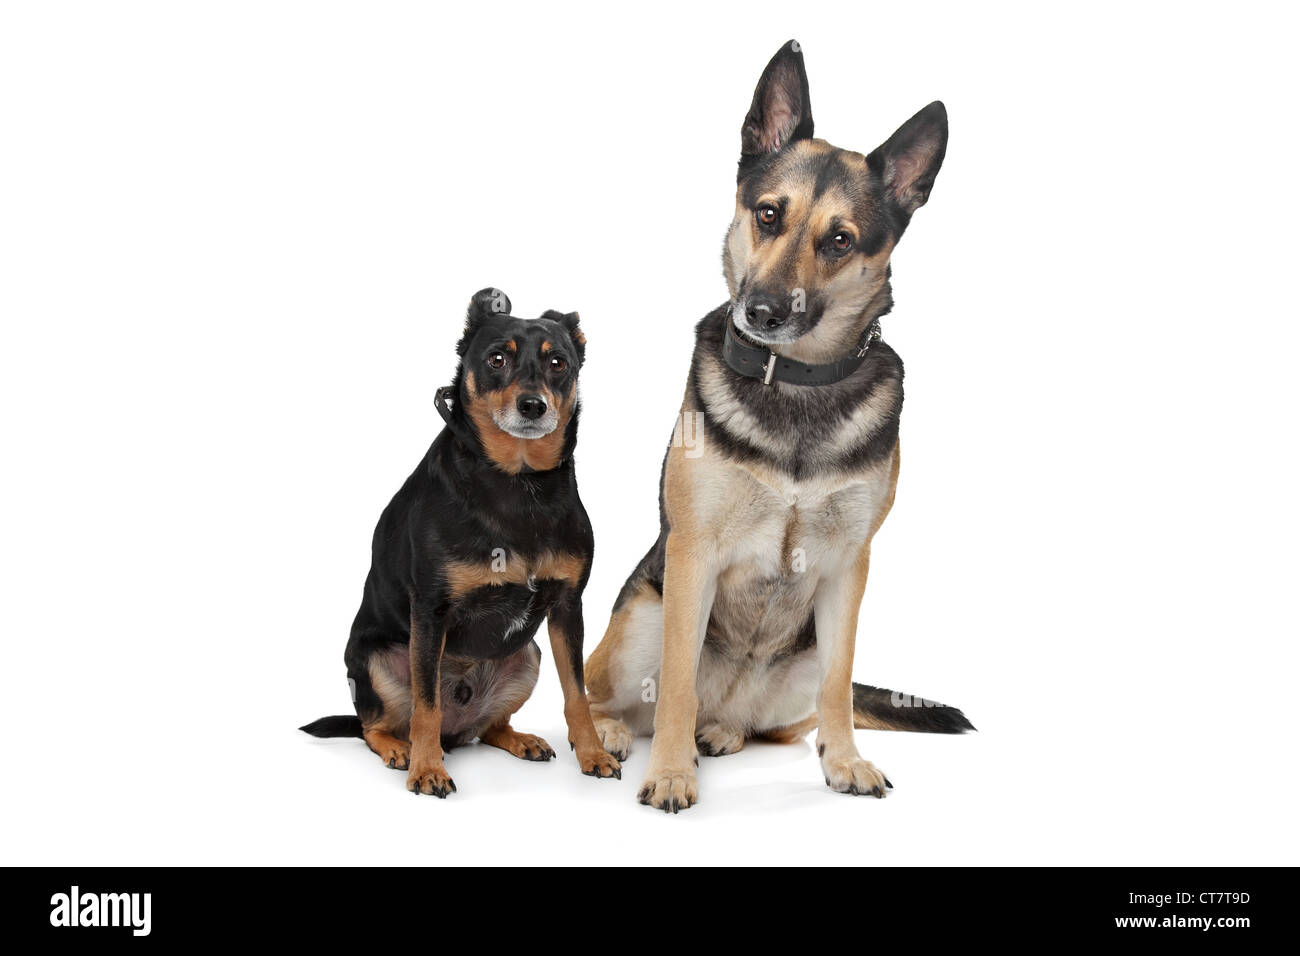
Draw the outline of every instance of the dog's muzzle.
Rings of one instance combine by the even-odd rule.
[[[503,409],[493,414],[494,421],[501,429],[514,437],[524,439],[533,439],[543,437],[554,431],[558,424],[558,412],[554,407],[550,407],[543,396],[535,393],[525,393],[518,397],[514,407]]]

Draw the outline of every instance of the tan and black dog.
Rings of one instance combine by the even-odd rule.
[[[444,752],[477,739],[526,760],[548,760],[556,755],[544,739],[514,730],[509,719],[529,697],[538,678],[540,652],[533,636],[545,619],[562,688],[569,739],[583,773],[600,777],[621,777],[619,761],[603,749],[593,725],[584,691],[582,594],[589,576],[593,551],[592,529],[577,490],[573,458],[579,413],[577,381],[587,345],[576,315],[551,311],[532,321],[509,315],[510,302],[500,290],[484,289],[473,297],[458,351],[460,359],[449,409],[440,390],[438,403],[447,425],[379,518],[373,539],[372,563],[344,656],[357,716],[324,717],[300,729],[316,736],[358,736],[390,767],[408,771],[406,789],[443,798],[456,788],[444,765]]]
[[[701,320],[683,404],[661,478],[661,534],[621,590],[606,635],[587,663],[588,690],[596,725],[606,749],[625,759],[634,734],[655,733],[639,801],[673,813],[697,802],[696,756],[737,752],[748,737],[792,741],[817,728],[817,747],[827,784],[835,791],[880,796],[893,784],[855,748],[854,727],[955,733],[972,728],[960,711],[851,682],[854,646],[872,538],[892,506],[899,469],[898,429],[902,400],[903,363],[880,339],[878,320],[891,309],[890,255],[914,212],[926,202],[944,157],[947,139],[946,109],[938,101],[924,108],[867,156],[814,139],[807,79],[799,46],[792,41],[778,52],[762,74],[742,129],[736,212],[725,241],[723,264],[731,300]]]

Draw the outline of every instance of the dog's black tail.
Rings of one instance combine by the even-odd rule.
[[[363,728],[360,719],[354,715],[339,715],[323,717],[299,728],[310,735],[323,738],[348,737],[363,737]]]
[[[951,734],[957,734],[976,729],[959,709],[910,695],[862,684],[853,683],[854,727],[858,729],[876,729]]]

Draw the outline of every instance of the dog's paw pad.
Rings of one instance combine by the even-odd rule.
[[[684,771],[663,771],[649,774],[638,793],[638,802],[666,812],[675,814],[694,805],[698,800],[698,787],[693,769]]]

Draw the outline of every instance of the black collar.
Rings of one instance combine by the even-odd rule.
[[[774,381],[798,385],[825,385],[835,383],[849,376],[862,365],[871,346],[881,339],[879,320],[874,320],[868,328],[863,345],[853,353],[833,363],[817,365],[811,365],[777,355],[774,351],[752,345],[744,341],[736,330],[729,314],[726,320],[723,356],[728,366],[737,373],[752,378],[760,379],[768,386]]]
[[[436,409],[453,435],[467,450],[472,452],[478,449],[479,445],[475,437],[460,423],[455,420],[447,404],[447,399],[453,392],[453,386],[442,386],[435,391],[434,403]]]

